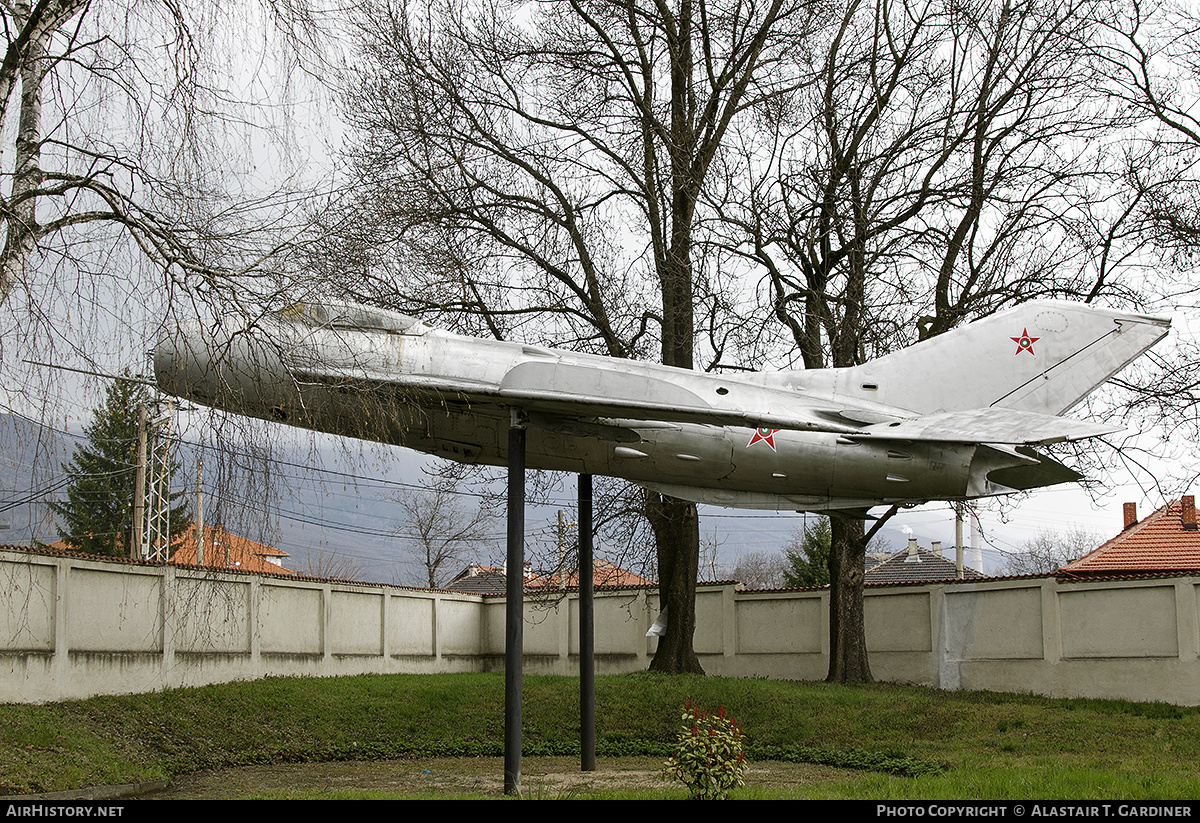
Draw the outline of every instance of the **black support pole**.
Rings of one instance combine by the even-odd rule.
[[[519,794],[521,775],[522,739],[522,701],[524,569],[525,463],[526,430],[523,418],[514,409],[510,426],[508,446],[508,486],[507,519],[505,687],[505,730],[504,734],[505,758],[504,794],[511,795]]]
[[[578,533],[579,537],[578,572],[580,607],[579,632],[580,719],[581,737],[581,771],[596,771],[595,740],[595,719],[594,614],[592,498],[592,474],[580,474],[578,480]]]

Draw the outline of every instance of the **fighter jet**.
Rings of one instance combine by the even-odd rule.
[[[325,432],[397,445],[467,463],[504,465],[513,419],[527,427],[526,467],[620,477],[677,498],[728,507],[860,513],[873,506],[985,497],[1077,480],[1082,476],[1039,450],[1040,446],[1112,433],[1118,428],[1059,416],[1166,335],[1170,320],[1058,301],[1036,300],[852,368],[719,374],[452,334],[402,314],[350,304],[300,303],[261,319],[251,330],[197,322],[183,324],[156,350],[156,377],[163,391],[218,408]]]

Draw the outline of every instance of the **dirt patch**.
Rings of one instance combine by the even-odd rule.
[[[198,773],[177,778],[168,789],[150,796],[157,799],[241,799],[285,796],[298,791],[306,795],[369,792],[439,796],[501,796],[503,792],[503,760],[499,758],[449,758],[445,759],[292,764],[249,767]],[[654,758],[617,758],[600,761],[596,772],[580,772],[578,760],[571,758],[525,758],[522,764],[522,792],[530,797],[567,798],[577,791],[599,789],[659,789],[672,785],[661,778],[661,760]],[[752,764],[746,777],[748,784],[798,785],[834,781],[847,773],[826,767],[770,761]]]

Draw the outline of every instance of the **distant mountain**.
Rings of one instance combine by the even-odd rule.
[[[27,545],[34,541],[48,542],[59,539],[52,525],[52,513],[46,504],[48,500],[58,499],[55,492],[63,483],[62,465],[70,459],[76,441],[71,437],[43,427],[31,420],[11,414],[0,414],[0,544]]]

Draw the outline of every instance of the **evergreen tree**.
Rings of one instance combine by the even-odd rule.
[[[146,385],[129,380],[115,380],[107,391],[104,403],[94,411],[93,420],[85,431],[87,441],[76,448],[71,463],[64,468],[70,480],[66,502],[51,504],[59,519],[58,533],[70,549],[86,554],[126,556],[132,539],[138,435],[138,405],[145,403],[154,415],[154,402]],[[186,504],[170,505],[183,494],[179,491],[169,495],[169,532],[173,541],[187,525]],[[164,462],[166,443],[155,444],[151,436],[148,448],[148,464]],[[147,494],[146,514],[149,518],[151,494]],[[175,464],[165,461],[172,475]],[[163,488],[170,489],[170,477]]]
[[[784,572],[785,586],[794,588],[823,586],[831,582],[828,564],[831,545],[831,528],[829,519],[821,515],[813,524],[806,526],[802,534],[796,536],[785,549],[787,567]]]

